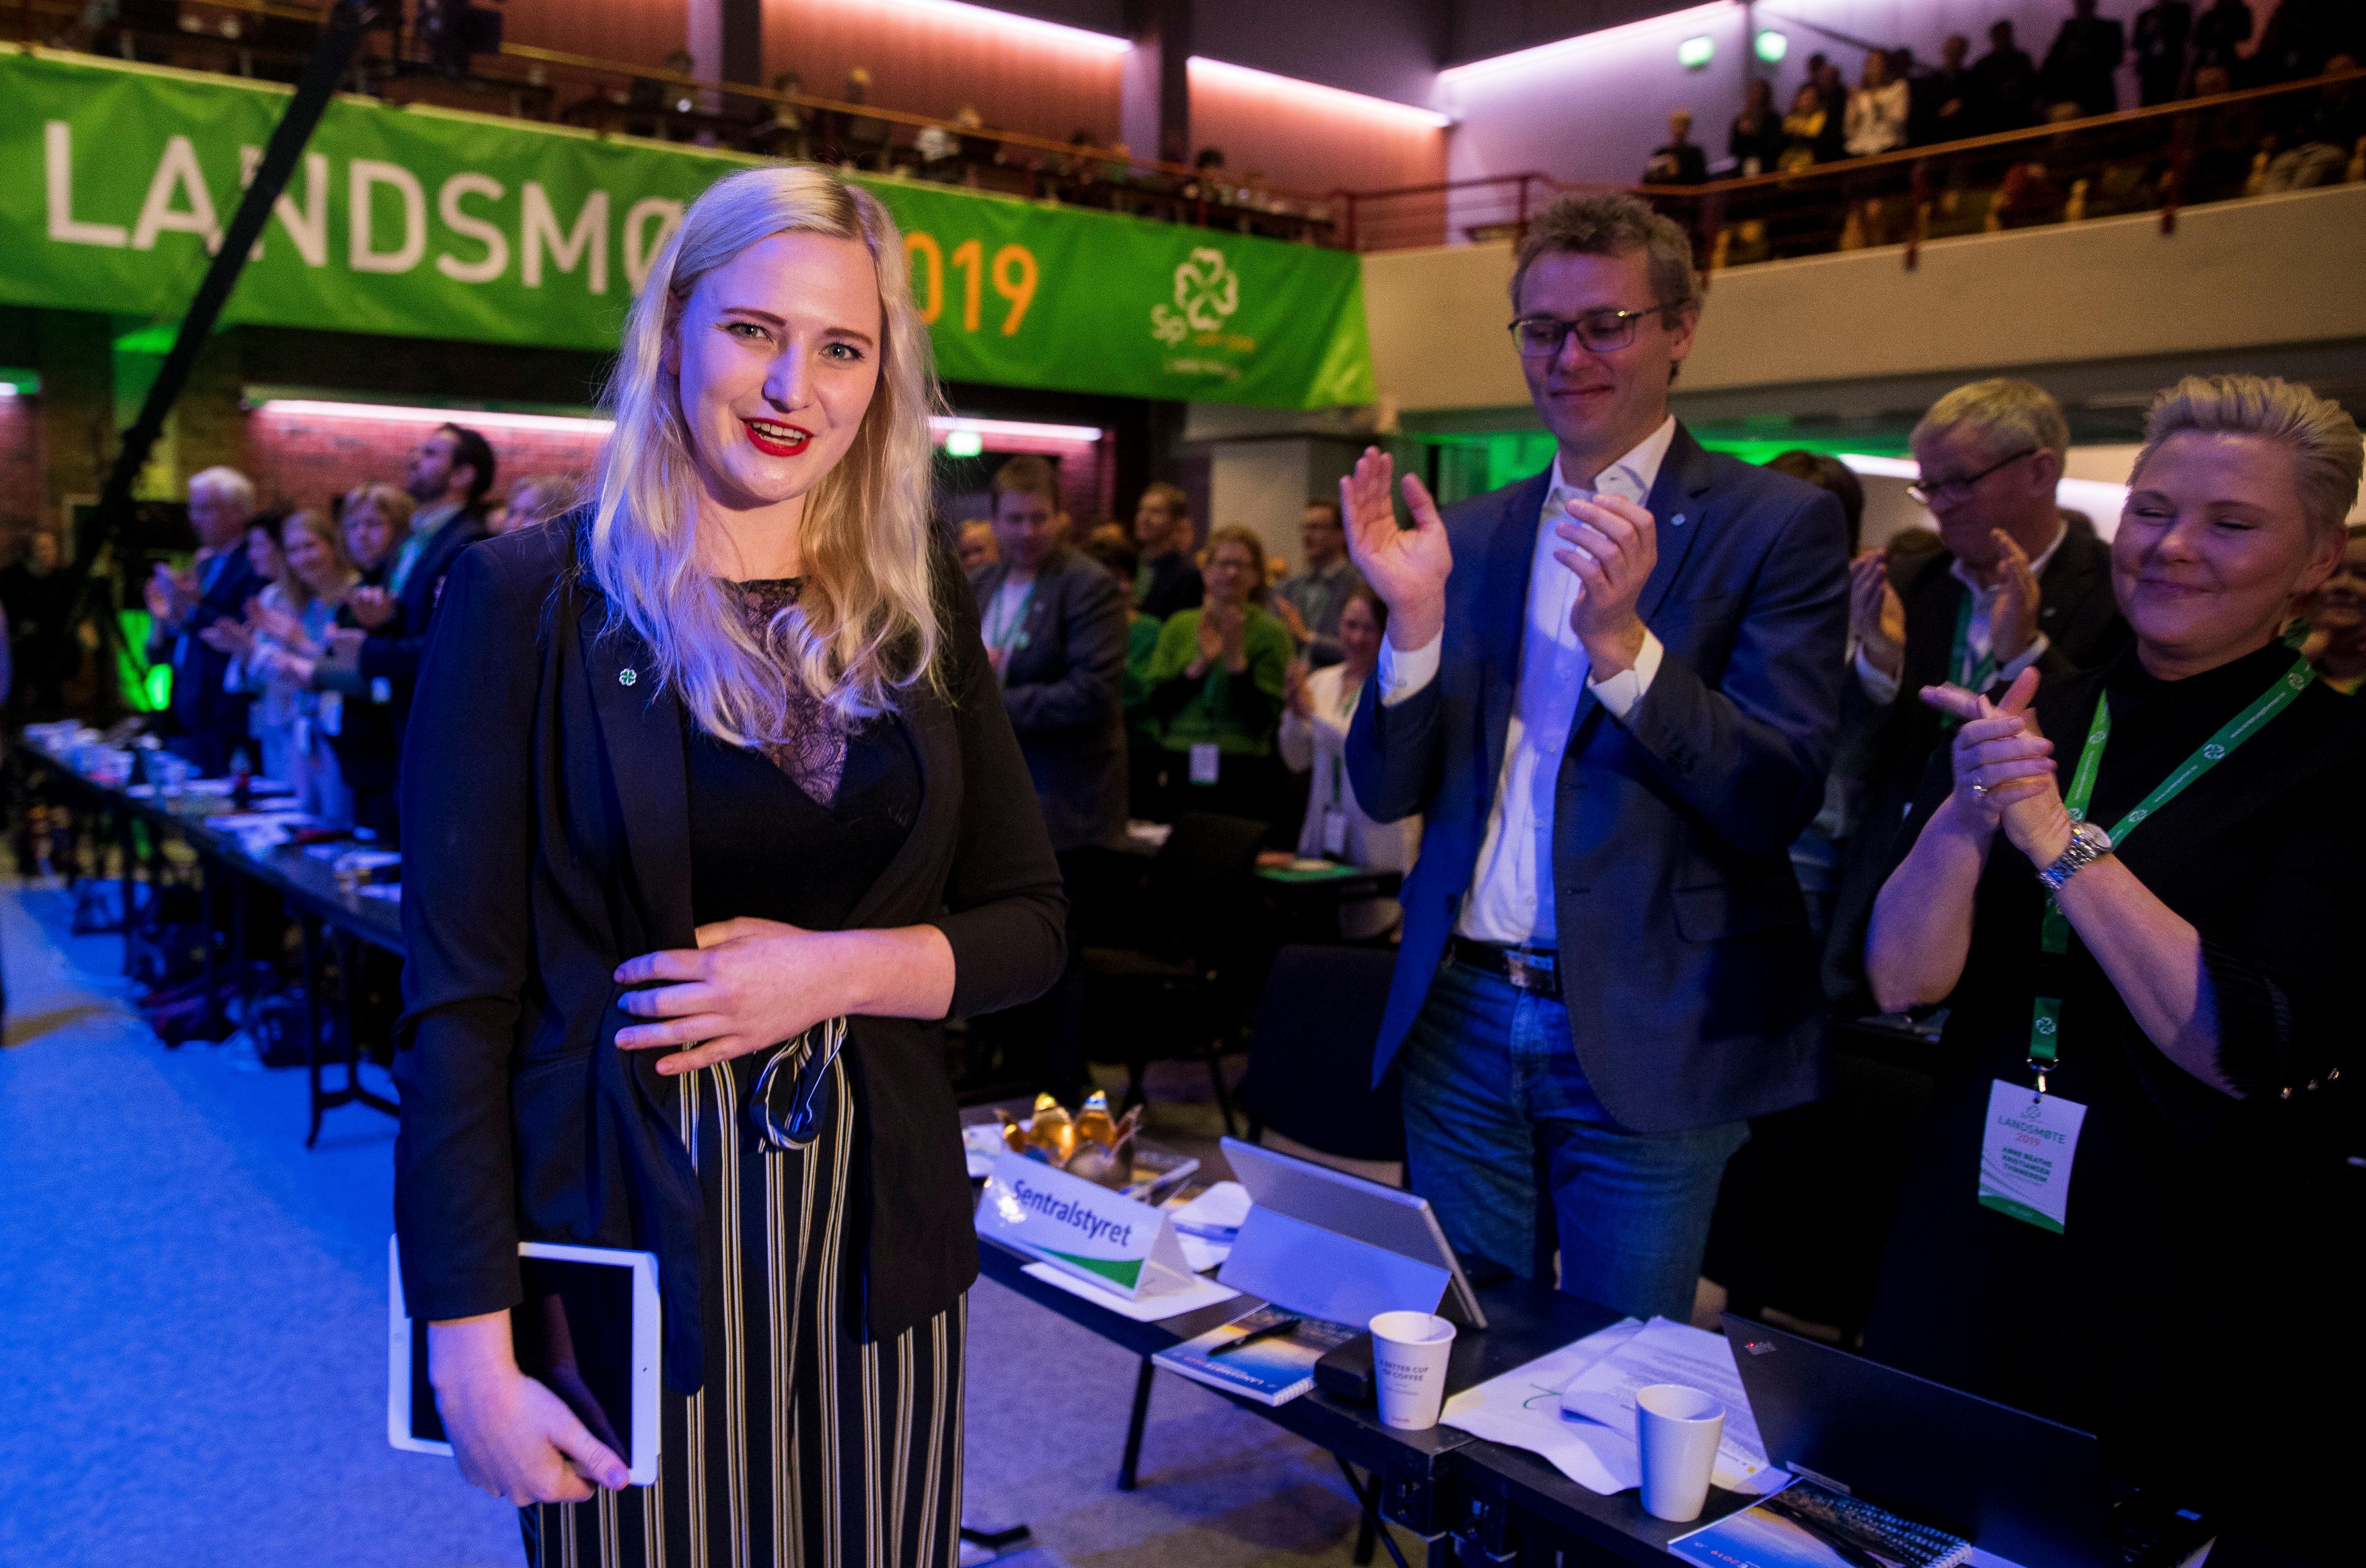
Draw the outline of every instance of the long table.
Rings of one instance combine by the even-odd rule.
[[[8,755],[34,789],[56,791],[112,822],[118,858],[118,872],[127,966],[136,937],[142,870],[152,891],[162,881],[163,839],[177,838],[198,861],[211,921],[230,931],[230,984],[249,1001],[245,946],[252,900],[258,886],[278,895],[298,921],[304,996],[310,1122],[305,1146],[316,1144],[324,1112],[352,1103],[395,1115],[396,1104],[365,1086],[359,1076],[360,1051],[353,1025],[353,976],[361,947],[401,957],[404,945],[398,903],[343,887],[332,865],[289,845],[251,854],[235,835],[208,826],[207,817],[175,808],[174,803],[91,778],[30,739],[20,738]],[[324,1077],[321,1042],[324,1031],[320,998],[323,959],[334,948],[344,976],[334,1030],[344,1081],[332,1085]],[[209,942],[208,948],[208,1007],[214,1008],[222,980],[220,942]],[[148,829],[149,851],[143,857],[137,845],[139,825]],[[226,895],[231,908],[226,921],[220,918],[220,899]]]
[[[1668,1540],[1749,1505],[1752,1498],[1714,1488],[1700,1521],[1675,1526],[1646,1514],[1635,1491],[1603,1497],[1570,1481],[1540,1457],[1442,1426],[1418,1433],[1382,1426],[1374,1406],[1354,1404],[1319,1388],[1275,1408],[1211,1390],[1334,1455],[1369,1517],[1399,1525],[1425,1540],[1430,1563],[1625,1563],[1657,1568],[1682,1561],[1667,1551]],[[1165,1321],[1139,1324],[1023,1272],[1031,1258],[998,1242],[980,1238],[981,1268],[986,1277],[1144,1359],[1135,1392],[1134,1420],[1117,1483],[1131,1490],[1142,1421],[1153,1380],[1151,1355],[1240,1316],[1259,1303],[1246,1295]],[[1480,1342],[1479,1381],[1511,1371],[1618,1320],[1613,1310],[1536,1284],[1506,1281],[1477,1289],[1490,1327],[1463,1334]]]

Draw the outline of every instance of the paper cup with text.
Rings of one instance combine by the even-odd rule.
[[[1637,1392],[1639,1446],[1641,1462],[1641,1499],[1646,1511],[1663,1520],[1684,1523],[1697,1518],[1704,1507],[1725,1418],[1724,1404],[1707,1393],[1684,1385],[1665,1383],[1644,1386]]]
[[[1448,1359],[1456,1334],[1455,1325],[1434,1314],[1398,1310],[1379,1314],[1369,1321],[1379,1413],[1386,1427],[1410,1430],[1428,1429],[1437,1425],[1445,1394]]]

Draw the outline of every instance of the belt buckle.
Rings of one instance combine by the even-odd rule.
[[[1527,992],[1545,991],[1553,988],[1555,972],[1551,962],[1536,963],[1509,947],[1502,950],[1508,981],[1517,989]]]

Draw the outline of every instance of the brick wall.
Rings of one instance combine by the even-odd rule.
[[[262,408],[245,414],[248,470],[265,502],[316,507],[357,484],[374,479],[401,485],[411,451],[441,419],[309,415]],[[484,424],[477,426],[495,449],[495,495],[505,494],[512,480],[533,473],[590,474],[603,440],[596,434]]]
[[[38,399],[23,397],[0,398],[0,563],[17,558],[24,535],[49,519],[41,515],[46,481],[44,453],[46,434]]]

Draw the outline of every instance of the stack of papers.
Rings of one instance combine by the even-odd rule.
[[[1253,1204],[1246,1190],[1239,1182],[1227,1180],[1212,1184],[1190,1201],[1173,1211],[1172,1217],[1188,1260],[1195,1271],[1204,1272],[1228,1260],[1240,1226]]]
[[[1727,1418],[1712,1480],[1725,1489],[1763,1496],[1791,1479],[1770,1465],[1734,1366],[1730,1346],[1722,1337],[1656,1317],[1647,1323],[1629,1318],[1454,1397],[1446,1404],[1442,1424],[1540,1455],[1573,1482],[1606,1495],[1640,1484],[1635,1393],[1643,1386],[1668,1382],[1700,1389],[1725,1404]]]

